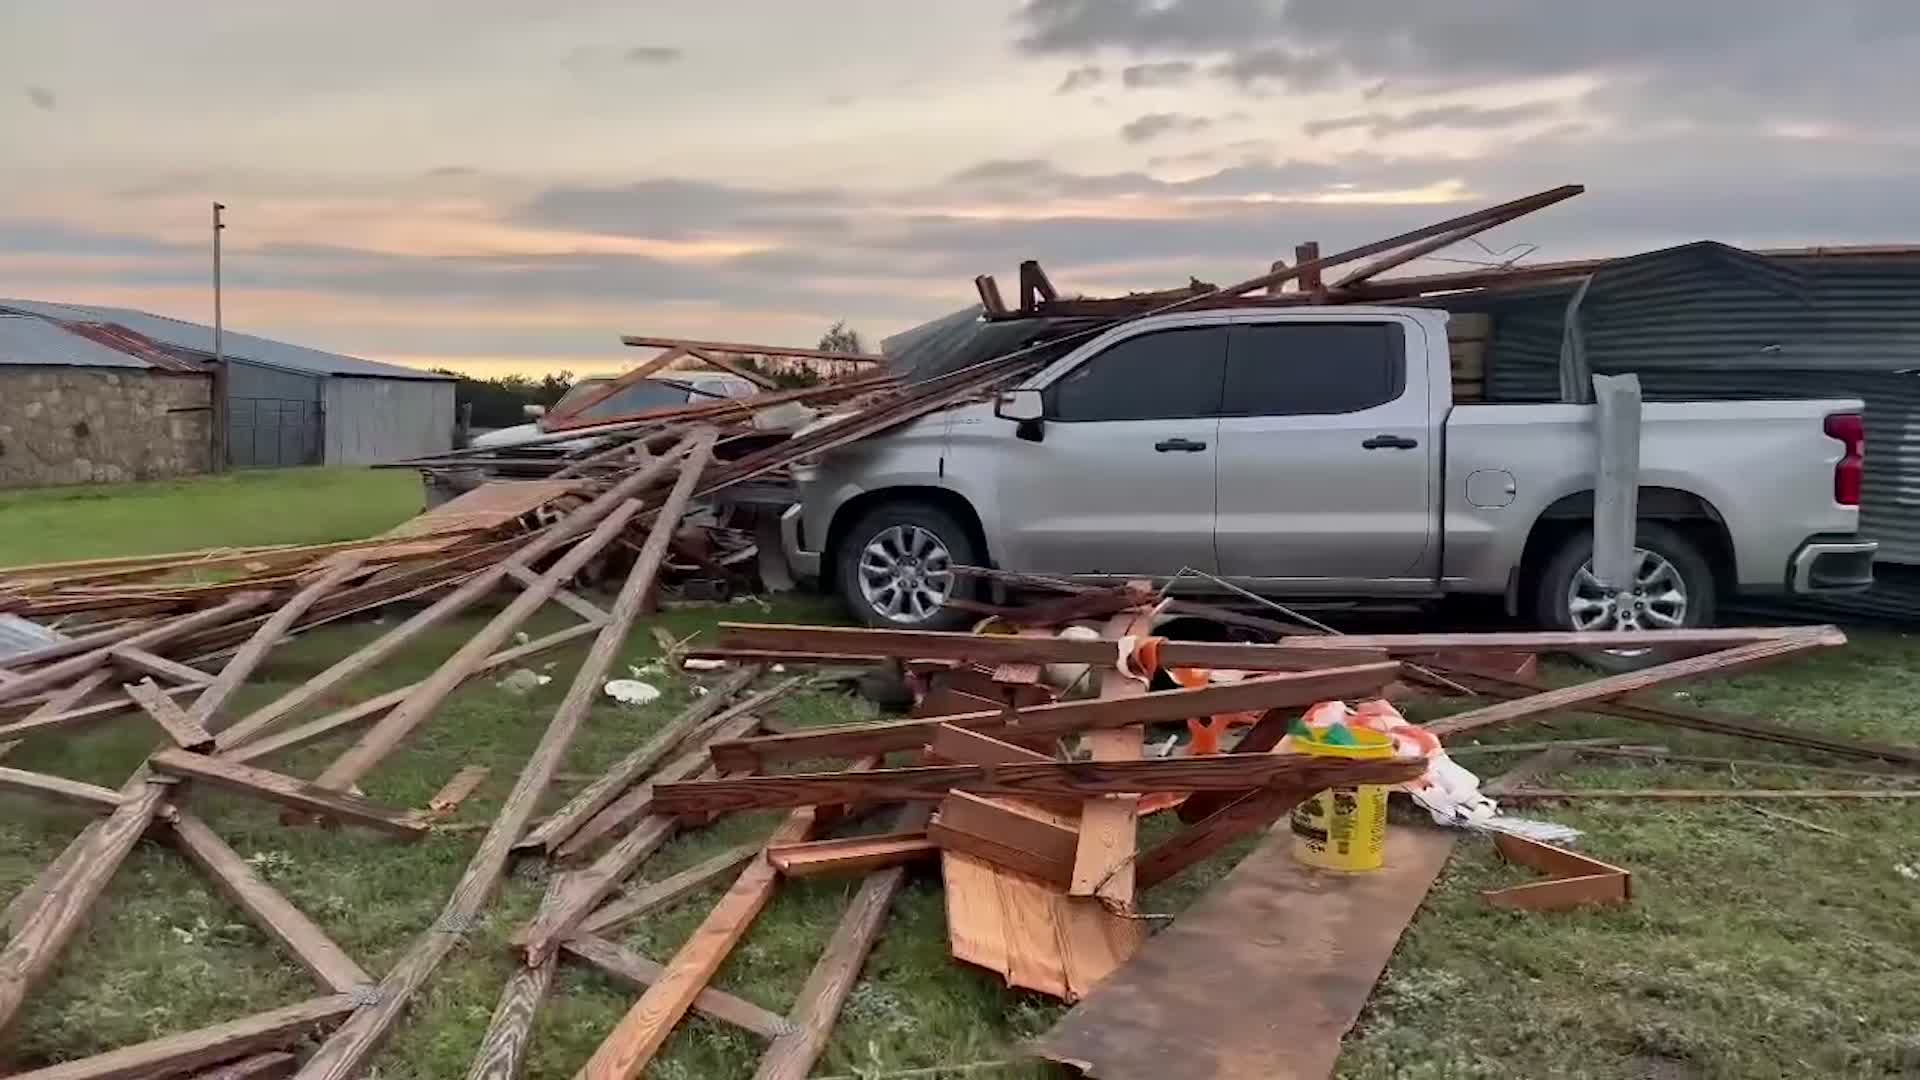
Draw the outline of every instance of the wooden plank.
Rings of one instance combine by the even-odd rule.
[[[48,973],[62,948],[80,926],[89,910],[157,812],[169,785],[147,781],[143,772],[130,780],[122,792],[123,801],[106,819],[89,826],[69,849],[72,853],[58,877],[48,881],[31,908],[21,912],[15,933],[0,955],[0,1031],[4,1030],[17,1014],[29,989]]]
[[[524,1071],[534,1020],[551,986],[557,964],[557,956],[550,955],[538,964],[517,967],[508,978],[467,1072],[467,1080],[516,1080]],[[550,898],[564,887],[565,874],[555,874],[548,880],[547,893]]]
[[[1059,702],[1011,712],[1000,710],[943,716],[938,718],[835,726],[714,745],[714,763],[731,772],[753,769],[770,762],[887,753],[925,746],[942,723],[962,727],[1005,740],[1037,742],[1080,731],[1179,720],[1222,712],[1274,708],[1374,693],[1397,676],[1400,667],[1395,661],[1270,675],[1238,682],[1148,693],[1135,698]]]
[[[552,593],[551,600],[560,606],[565,608],[587,622],[596,624],[603,623],[609,617],[606,611],[567,588],[557,588]],[[540,579],[540,574],[523,564],[511,564],[507,571],[508,577],[525,588],[537,585]]]
[[[988,969],[1006,977],[1011,967],[1006,938],[1004,914],[1000,900],[993,865],[953,849],[942,855],[943,893],[951,953],[955,959]]]
[[[1597,874],[1585,876],[1557,878],[1494,890],[1482,890],[1481,895],[1483,902],[1496,909],[1529,912],[1547,912],[1564,911],[1586,906],[1618,906],[1630,901],[1629,880],[1624,874]]]
[[[636,1002],[577,1075],[585,1080],[631,1080],[644,1070],[678,1023],[771,898],[779,876],[764,858],[751,862],[665,968],[658,980]],[[809,806],[793,810],[768,840],[771,846],[805,840],[813,826],[813,813]]]
[[[1912,789],[1620,789],[1546,789],[1522,787],[1502,793],[1502,801],[1532,802],[1580,799],[1678,801],[1767,799],[1772,800],[1900,800],[1920,798],[1920,790]]]
[[[662,780],[696,775],[709,766],[705,747],[695,747],[661,770],[653,781],[630,792],[643,809],[641,819],[628,833],[599,856],[589,867],[571,876],[568,893],[554,905],[543,905],[522,935],[530,962],[549,952],[611,894],[612,890],[673,835],[679,823],[671,816],[648,813],[654,784]],[[726,722],[716,733],[750,730],[758,721],[748,714]]]
[[[231,737],[235,729],[229,729],[216,734],[216,748],[221,758],[245,763],[316,740],[337,731],[366,722],[405,699],[419,684],[414,682],[356,705],[341,709],[279,733],[254,739],[236,747]],[[599,625],[582,623],[491,655],[473,674],[477,676],[597,632]]]
[[[426,982],[489,902],[507,868],[515,841],[522,835],[578,731],[584,710],[569,710],[564,703],[554,715],[433,926],[421,934],[381,982],[379,1000],[356,1011],[310,1058],[298,1075],[299,1080],[356,1080],[366,1073],[368,1060],[398,1020],[414,993]],[[631,591],[644,594],[655,569],[638,560],[620,594],[624,600]],[[574,680],[598,691],[600,672],[584,661]],[[631,627],[620,623],[621,604],[616,601],[615,616],[598,633],[618,633],[623,640]],[[640,485],[627,487],[625,480],[610,490],[623,500]],[[660,520],[677,523],[663,514]]]
[[[1057,891],[1050,884],[1019,874],[996,869],[994,877],[1002,908],[1009,964],[1006,977],[1009,984],[1070,1000],[1071,994],[1065,960],[1061,953],[1059,931],[1055,918],[1054,901]]]
[[[841,352],[760,344],[724,342],[690,339],[626,335],[621,338],[623,344],[635,347],[651,347],[673,349],[697,349],[705,352],[809,358],[857,363],[882,363],[886,358],[879,354]]]
[[[298,1060],[293,1054],[281,1051],[270,1051],[241,1059],[194,1075],[191,1080],[279,1080],[292,1075],[298,1064]]]
[[[1692,657],[1472,710],[1426,724],[1427,731],[1444,739],[1529,717],[1537,717],[1590,702],[1622,696],[1678,680],[1710,675],[1728,675],[1822,647],[1844,644],[1844,635],[1817,631],[1760,641],[1718,652]]]
[[[205,628],[223,625],[269,602],[270,594],[262,592],[246,592],[227,598],[217,605],[174,618],[147,628],[111,647],[97,649],[52,662],[14,681],[0,684],[0,702],[15,700],[67,685],[103,665],[111,663],[110,654],[116,648],[150,649]]]
[[[704,696],[695,700],[642,745],[612,765],[604,774],[580,790],[563,806],[528,834],[516,847],[524,849],[539,847],[551,852],[655,766],[708,719],[724,714],[728,719],[768,703],[799,685],[796,678],[728,709],[727,703],[757,677],[761,669],[750,665],[729,674]]]
[[[1083,804],[1069,895],[1098,898],[1125,911],[1132,911],[1134,899],[1134,877],[1139,799],[1136,794],[1116,794],[1088,800]],[[1138,761],[1141,754],[1143,733],[1137,725],[1126,728],[1089,733],[1087,740],[1093,761]]]
[[[765,391],[778,391],[782,385],[772,378],[753,369],[727,360],[720,354],[703,352],[697,349],[687,348],[689,355],[719,370],[747,380]]]
[[[563,943],[562,948],[567,952],[589,962],[605,973],[645,992],[660,980],[665,969],[656,962],[618,944],[590,935],[577,935]],[[782,1017],[727,992],[708,987],[693,998],[692,1011],[768,1039],[776,1039],[791,1032],[793,1026]]]
[[[318,675],[249,714],[221,732],[222,748],[243,743],[271,724],[331,694],[351,680],[385,662],[429,630],[456,615],[496,590],[506,578],[511,565],[535,566],[624,505],[627,499],[659,478],[662,470],[648,469],[637,471],[528,541],[506,560],[488,565],[451,592],[371,642],[338,661]],[[415,685],[414,693],[425,691],[426,679]]]
[[[540,587],[526,588],[415,688],[409,696],[366,731],[356,743],[326,767],[314,781],[317,787],[344,790],[372,770],[437,709],[441,703],[549,599],[552,590],[569,581],[620,535],[642,508],[639,501],[628,499],[597,523],[592,533],[572,546],[542,577]]]
[[[937,819],[928,826],[928,838],[946,855],[961,854],[991,869],[1017,873],[1050,884],[1063,892],[1071,882],[1072,865],[1070,859],[1048,859],[1025,848],[1008,844],[997,838],[954,828]]]
[[[1050,755],[1000,740],[977,731],[943,723],[934,728],[927,752],[938,760],[958,764],[988,765],[1053,761]]]
[[[71,780],[57,776],[0,766],[0,790],[37,796],[99,812],[110,812],[117,808],[122,800],[120,793],[94,784]]]
[[[1272,751],[1285,736],[1296,715],[1289,710],[1272,709],[1267,711],[1254,725],[1246,730],[1230,752],[1235,753],[1264,753]],[[1223,792],[1193,794],[1178,808],[1178,817],[1184,822],[1192,823],[1202,820],[1239,799],[1241,793]]]
[[[150,677],[137,683],[122,683],[123,690],[162,730],[175,745],[183,749],[198,752],[209,750],[214,744],[214,736],[169,696],[165,695]]]
[[[588,935],[601,934],[652,911],[665,907],[738,871],[750,860],[758,856],[761,850],[758,845],[740,845],[722,852],[689,868],[656,882],[633,888],[625,895],[596,910],[581,923],[579,933]]]
[[[155,678],[179,685],[206,686],[215,678],[203,671],[131,645],[124,645],[110,651],[110,660],[116,665],[130,672]]]
[[[1118,644],[1110,640],[1085,641],[1063,638],[789,625],[721,622],[718,641],[724,648],[781,649],[884,656],[900,659],[938,659],[990,666],[1008,662],[1115,664]],[[1161,647],[1162,666],[1229,668],[1260,671],[1293,671],[1328,665],[1329,661],[1319,649],[1303,651],[1295,641],[1279,645],[1262,644],[1167,641]],[[1385,660],[1384,650],[1356,644],[1342,650],[1349,663]]]
[[[197,723],[211,729],[218,728],[219,712],[234,692],[252,676],[267,656],[315,604],[366,568],[361,557],[349,554],[333,557],[336,561],[290,597],[264,621],[223,666],[211,685],[194,702],[190,715]]]
[[[812,841],[767,848],[767,858],[783,876],[797,878],[843,874],[861,874],[934,858],[941,849],[927,837],[924,829],[919,831]]]
[[[353,999],[342,993],[309,1000],[183,1034],[168,1036],[91,1057],[17,1075],[12,1080],[141,1080],[168,1076],[259,1051],[295,1044],[354,1010]]]
[[[938,823],[947,828],[990,840],[998,844],[1028,852],[1050,867],[1065,868],[1064,873],[1056,874],[1053,870],[1033,875],[1069,881],[1078,843],[1075,825],[1063,817],[1052,815],[1042,808],[1030,805],[1021,800],[989,798],[963,791],[952,791],[941,801]]]
[[[1342,1037],[1357,1018],[1405,928],[1454,848],[1455,833],[1417,826],[1390,829],[1386,866],[1368,874],[1334,874],[1303,867],[1292,856],[1290,834],[1276,832],[1167,928],[1148,940],[1126,966],[1115,972],[1036,1043],[1039,1055],[1104,1080],[1321,1080],[1331,1074]]]
[[[467,765],[458,770],[429,801],[424,813],[419,815],[430,820],[442,819],[455,813],[460,805],[477,790],[490,774],[490,768],[483,765]]]
[[[760,1060],[753,1080],[805,1080],[824,1050],[842,1006],[849,995],[889,913],[891,903],[905,880],[906,868],[895,865],[869,873],[839,922],[787,1015],[793,1032],[777,1037]],[[926,824],[927,807],[910,805],[898,814],[892,824],[896,830],[916,829]]]
[[[316,979],[333,992],[344,993],[375,981],[316,924],[254,871],[253,867],[194,814],[171,809],[161,814],[169,822],[169,834],[179,848],[211,878],[220,891],[265,933],[280,942]]]
[[[1297,635],[1288,639],[1288,646],[1295,651],[1341,653],[1351,649],[1400,657],[1415,657],[1430,653],[1502,651],[1556,652],[1647,648],[1702,651],[1810,635],[1822,639],[1822,644],[1845,644],[1845,637],[1836,627],[1821,625],[1805,627],[1696,628],[1675,630],[1614,631],[1532,631],[1412,634]]]
[[[1244,837],[1267,827],[1323,787],[1251,791],[1216,812],[1174,834],[1139,856],[1135,866],[1136,886],[1144,888],[1161,883]]]
[[[293,777],[179,749],[168,749],[155,754],[150,760],[154,769],[167,774],[197,780],[220,788],[258,797],[306,813],[330,817],[414,840],[427,832],[427,826],[404,811],[392,809],[351,793],[332,791]]]
[[[1311,792],[1350,783],[1395,783],[1421,774],[1424,759],[1347,760],[1291,755],[1221,755],[1212,757],[1114,761],[1045,762],[990,766],[945,766],[834,773],[763,776],[655,785],[653,799],[657,813],[678,814],[804,806],[836,802],[938,800],[954,787],[978,794],[1018,796],[1088,796],[1148,792],[1226,790],[1260,787]]]

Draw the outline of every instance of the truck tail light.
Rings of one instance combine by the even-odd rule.
[[[1857,413],[1832,414],[1825,418],[1824,430],[1827,435],[1843,443],[1845,448],[1844,457],[1835,465],[1834,482],[1834,498],[1838,504],[1856,507],[1860,505],[1864,468],[1864,448],[1865,437],[1863,416]]]

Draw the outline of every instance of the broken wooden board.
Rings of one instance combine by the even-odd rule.
[[[1417,826],[1396,826],[1388,831],[1386,868],[1367,874],[1339,874],[1309,869],[1293,859],[1291,834],[1278,829],[1245,860],[1033,1045],[1038,1055],[1103,1080],[1319,1080],[1331,1075],[1343,1037],[1358,1017],[1401,935],[1454,848],[1455,834]]]
[[[1064,889],[951,850],[942,854],[950,948],[955,958],[999,973],[1010,984],[1073,1002],[1085,996],[1136,953],[1146,937],[1145,922],[1113,914],[1095,900],[1069,898]]]
[[[783,876],[797,878],[828,875],[865,873],[932,858],[939,850],[923,830],[909,832],[802,842],[769,847],[766,852],[768,860]]]
[[[1497,909],[1533,912],[1561,911],[1589,905],[1618,906],[1631,901],[1631,872],[1573,851],[1504,833],[1494,833],[1495,845],[1502,859],[1547,874],[1547,880],[1480,892],[1484,902]]]

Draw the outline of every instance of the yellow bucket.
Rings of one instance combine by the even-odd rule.
[[[1377,784],[1331,788],[1309,798],[1296,806],[1291,819],[1295,858],[1305,865],[1328,870],[1354,872],[1377,870],[1383,865],[1387,822],[1388,788]],[[1323,756],[1362,759],[1392,758],[1395,752],[1392,737],[1374,730],[1355,727],[1349,729],[1356,745],[1334,745],[1294,735],[1290,744],[1299,752]]]

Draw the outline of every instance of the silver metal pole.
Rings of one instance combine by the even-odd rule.
[[[225,205],[217,201],[212,203],[213,304],[214,308],[213,363],[210,385],[210,452],[209,471],[217,473],[226,471],[228,464],[228,441],[229,413],[227,372],[224,360],[222,293],[222,233],[225,227],[222,217]]]

